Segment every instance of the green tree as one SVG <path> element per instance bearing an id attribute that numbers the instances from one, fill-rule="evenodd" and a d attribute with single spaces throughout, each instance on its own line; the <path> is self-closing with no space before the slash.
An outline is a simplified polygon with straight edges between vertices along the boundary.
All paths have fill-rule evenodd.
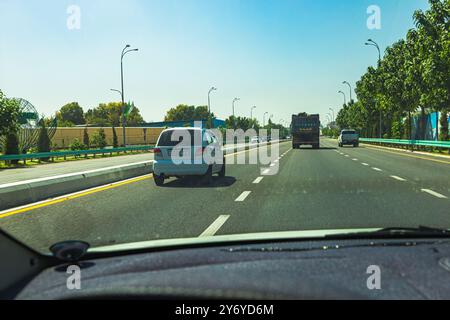
<path id="1" fill-rule="evenodd" d="M 112 127 L 113 139 L 113 148 L 118 148 L 119 144 L 118 143 L 118 139 L 116 131 L 114 126 Z"/>
<path id="2" fill-rule="evenodd" d="M 83 110 L 78 103 L 79 102 L 72 102 L 65 105 L 58 111 L 56 115 L 58 122 L 60 122 L 60 125 L 63 124 L 71 126 L 85 124 L 86 122 L 84 116 L 84 112 Z"/>
<path id="3" fill-rule="evenodd" d="M 15 155 L 20 154 L 18 137 L 17 136 L 17 132 L 15 131 L 10 131 L 6 134 L 6 138 L 4 141 L 5 145 L 4 146 L 5 154 L 8 155 Z M 13 160 L 9 163 L 14 164 L 18 164 L 18 160 Z"/>
<path id="4" fill-rule="evenodd" d="M 20 110 L 20 106 L 17 100 L 11 99 L 6 98 L 6 97 L 0 89 L 0 136 L 5 135 L 11 132 L 15 132 L 18 130 L 19 124 Z"/>
<path id="5" fill-rule="evenodd" d="M 102 149 L 106 147 L 107 145 L 106 136 L 103 128 L 100 128 L 98 131 L 93 134 L 92 140 L 92 144 L 96 147 Z"/>
<path id="6" fill-rule="evenodd" d="M 440 140 L 445 141 L 449 140 L 449 130 L 447 113 L 448 112 L 444 111 L 441 113 L 440 122 Z"/>
<path id="7" fill-rule="evenodd" d="M 90 140 L 88 132 L 87 127 L 85 127 L 83 133 L 83 144 L 87 147 L 85 148 L 90 148 Z"/>
<path id="8" fill-rule="evenodd" d="M 450 105 L 450 24 L 450 1 L 446 0 L 429 0 L 430 5 L 430 9 L 424 12 L 419 10 L 414 13 L 414 20 L 416 24 L 417 32 L 417 54 L 421 61 L 422 89 L 420 100 L 421 105 L 430 108 L 436 112 L 443 111 L 449 111 Z M 436 118 L 436 126 L 440 122 Z"/>
<path id="9" fill-rule="evenodd" d="M 215 117 L 213 113 L 209 114 L 207 106 L 197 106 L 199 107 L 184 105 L 186 104 L 182 104 L 170 109 L 166 114 L 165 121 L 178 121 L 201 120 L 207 120 L 211 117 Z"/>
<path id="10" fill-rule="evenodd" d="M 48 134 L 48 130 L 46 124 L 44 123 L 46 122 L 41 120 L 40 123 L 39 135 L 38 140 L 38 152 L 50 152 L 51 150 L 51 142 Z"/>
<path id="11" fill-rule="evenodd" d="M 96 107 L 87 111 L 85 115 L 86 120 L 88 124 L 93 125 L 105 127 L 108 126 L 113 126 L 117 127 L 122 125 L 122 102 L 111 102 L 106 104 L 105 103 L 101 103 Z M 135 126 L 144 123 L 146 123 L 140 113 L 140 111 L 136 106 L 130 112 L 127 118 L 127 126 Z"/>

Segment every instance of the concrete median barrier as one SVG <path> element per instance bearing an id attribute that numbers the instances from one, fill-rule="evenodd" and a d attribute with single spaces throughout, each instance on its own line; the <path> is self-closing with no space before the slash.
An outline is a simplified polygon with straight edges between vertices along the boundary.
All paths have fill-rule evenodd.
<path id="1" fill-rule="evenodd" d="M 36 202 L 95 187 L 112 183 L 131 178 L 151 173 L 152 171 L 152 161 L 143 161 L 145 162 L 135 163 L 69 174 L 43 178 L 0 185 L 0 210 L 4 210 Z"/>

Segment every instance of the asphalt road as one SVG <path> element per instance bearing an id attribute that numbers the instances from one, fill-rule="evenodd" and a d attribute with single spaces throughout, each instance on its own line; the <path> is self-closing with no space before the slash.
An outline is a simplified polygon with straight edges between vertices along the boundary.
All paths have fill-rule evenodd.
<path id="1" fill-rule="evenodd" d="M 0 227 L 24 242 L 39 250 L 46 250 L 53 243 L 64 240 L 73 239 L 88 241 L 93 246 L 159 239 L 276 231 L 385 227 L 414 227 L 421 225 L 445 228 L 450 228 L 450 164 L 449 160 L 377 149 L 370 146 L 337 148 L 335 140 L 321 139 L 321 149 L 313 150 L 306 147 L 294 151 L 289 142 L 279 144 L 280 158 L 274 167 L 228 164 L 226 178 L 215 178 L 210 186 L 196 181 L 171 179 L 162 187 L 156 187 L 152 178 L 148 176 L 71 197 L 25 209 L 0 213 Z"/>

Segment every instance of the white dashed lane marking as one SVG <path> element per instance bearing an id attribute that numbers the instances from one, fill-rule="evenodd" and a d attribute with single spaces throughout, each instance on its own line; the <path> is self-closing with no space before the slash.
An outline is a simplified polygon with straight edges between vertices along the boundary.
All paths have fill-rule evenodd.
<path id="1" fill-rule="evenodd" d="M 447 197 L 439 193 L 429 189 L 421 189 L 422 192 L 425 192 L 438 198 L 445 199 L 447 199 Z"/>
<path id="2" fill-rule="evenodd" d="M 253 184 L 258 184 L 262 181 L 264 177 L 260 177 L 256 178 L 253 182 Z"/>
<path id="3" fill-rule="evenodd" d="M 248 196 L 251 192 L 252 191 L 245 191 L 237 198 L 236 198 L 235 202 L 243 202 Z"/>
<path id="4" fill-rule="evenodd" d="M 231 216 L 229 215 L 221 215 L 198 237 L 209 237 L 214 236 L 217 232 L 228 219 Z"/>
<path id="5" fill-rule="evenodd" d="M 396 180 L 401 181 L 406 181 L 406 179 L 393 175 L 390 176 L 390 177 Z"/>

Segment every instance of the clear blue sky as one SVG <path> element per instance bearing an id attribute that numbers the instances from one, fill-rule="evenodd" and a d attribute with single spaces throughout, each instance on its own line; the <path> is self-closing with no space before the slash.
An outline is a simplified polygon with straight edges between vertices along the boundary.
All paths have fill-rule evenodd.
<path id="1" fill-rule="evenodd" d="M 140 52 L 128 54 L 125 60 L 125 88 L 126 100 L 134 100 L 147 121 L 160 121 L 168 109 L 178 104 L 206 105 L 208 88 L 215 85 L 219 90 L 212 95 L 212 109 L 221 119 L 231 114 L 231 103 L 234 96 L 242 99 L 236 105 L 236 115 L 249 116 L 251 105 L 257 105 L 255 114 L 261 122 L 264 111 L 273 113 L 275 122 L 281 118 L 289 120 L 292 114 L 303 111 L 325 115 L 330 107 L 340 107 L 343 97 L 336 92 L 344 89 L 348 96 L 348 88 L 341 84 L 344 79 L 353 85 L 371 64 L 376 64 L 377 56 L 375 48 L 362 45 L 368 37 L 376 39 L 383 48 L 402 37 L 413 26 L 412 15 L 415 9 L 425 9 L 429 6 L 425 0 L 240 0 L 75 0 L 68 1 L 0 0 L 0 87 L 9 97 L 22 97 L 33 103 L 41 113 L 49 116 L 66 103 L 77 100 L 85 110 L 104 102 L 120 100 L 117 93 L 110 92 L 109 88 L 120 88 L 120 52 L 126 43 L 139 48 Z M 369 30 L 366 26 L 367 6 L 377 4 L 381 8 L 382 30 Z M 81 12 L 81 30 L 68 30 L 66 25 L 68 5 L 79 5 Z"/>

